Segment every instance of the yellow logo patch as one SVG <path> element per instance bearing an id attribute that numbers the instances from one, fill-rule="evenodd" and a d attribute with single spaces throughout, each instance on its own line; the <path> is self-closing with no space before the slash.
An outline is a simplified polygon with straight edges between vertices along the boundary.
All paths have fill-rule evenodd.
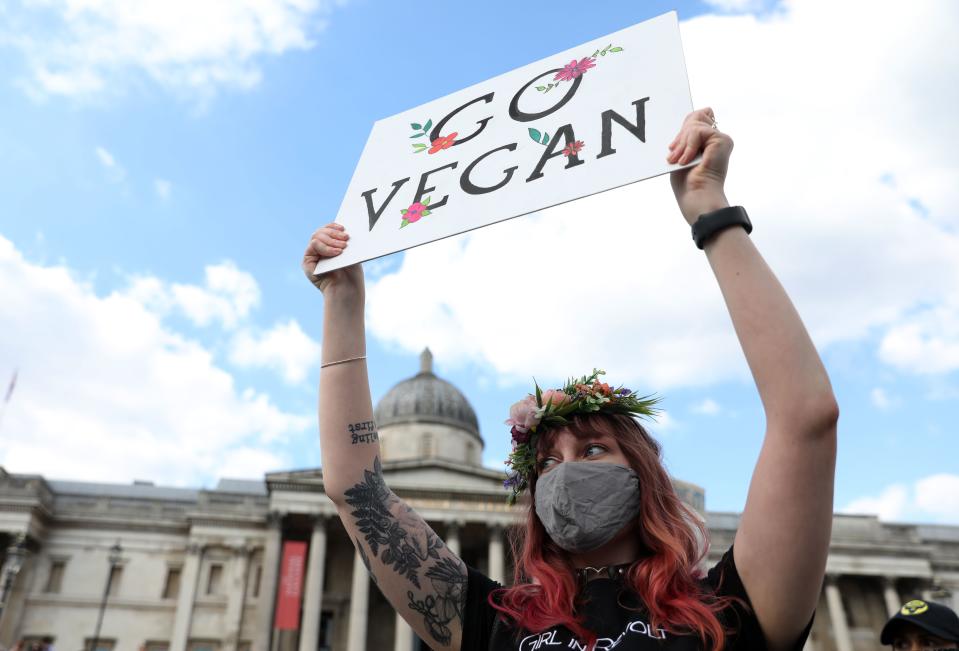
<path id="1" fill-rule="evenodd" d="M 921 600 L 912 600 L 903 605 L 900 611 L 902 615 L 918 615 L 928 611 L 929 607 L 927 603 Z"/>

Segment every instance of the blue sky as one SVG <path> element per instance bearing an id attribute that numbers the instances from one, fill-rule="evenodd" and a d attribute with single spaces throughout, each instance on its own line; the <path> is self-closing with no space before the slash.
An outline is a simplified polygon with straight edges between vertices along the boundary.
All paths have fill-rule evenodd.
<path id="1" fill-rule="evenodd" d="M 319 465 L 314 408 L 322 301 L 297 268 L 308 234 L 335 214 L 373 121 L 675 8 L 680 14 L 694 102 L 712 105 L 737 143 L 728 194 L 753 214 L 756 241 L 796 301 L 827 364 L 842 410 L 836 506 L 892 519 L 959 523 L 959 234 L 959 172 L 948 144 L 959 141 L 954 117 L 959 59 L 945 29 L 958 10 L 945 0 L 863 22 L 852 3 L 662 2 L 387 3 L 370 0 L 238 3 L 224 10 L 205 3 L 128 0 L 67 16 L 66 1 L 0 6 L 0 276 L 0 383 L 19 368 L 18 385 L 0 423 L 0 463 L 9 470 L 64 478 L 211 485 L 221 476 L 255 476 L 265 470 Z M 664 182 L 655 180 L 369 264 L 369 352 L 374 400 L 417 369 L 417 351 L 431 345 L 439 373 L 463 389 L 479 415 L 487 465 L 498 467 L 507 450 L 506 411 L 536 377 L 543 385 L 605 366 L 611 381 L 663 394 L 667 416 L 656 428 L 674 475 L 705 486 L 710 510 L 741 510 L 763 430 L 761 410 L 704 260 L 691 244 Z M 557 286 L 585 298 L 559 305 Z"/>

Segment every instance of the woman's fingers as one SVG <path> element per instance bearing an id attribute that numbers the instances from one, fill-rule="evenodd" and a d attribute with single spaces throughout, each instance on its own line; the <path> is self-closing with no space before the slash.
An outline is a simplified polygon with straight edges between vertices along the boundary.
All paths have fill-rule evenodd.
<path id="1" fill-rule="evenodd" d="M 335 240 L 323 232 L 319 232 L 312 237 L 308 248 L 308 252 L 320 257 L 332 257 L 341 253 L 346 248 L 346 242 Z"/>
<path id="2" fill-rule="evenodd" d="M 669 146 L 669 153 L 666 161 L 672 164 L 685 164 L 694 159 L 713 134 L 718 132 L 715 126 L 715 115 L 713 109 L 708 107 L 687 113 L 680 131 Z"/>

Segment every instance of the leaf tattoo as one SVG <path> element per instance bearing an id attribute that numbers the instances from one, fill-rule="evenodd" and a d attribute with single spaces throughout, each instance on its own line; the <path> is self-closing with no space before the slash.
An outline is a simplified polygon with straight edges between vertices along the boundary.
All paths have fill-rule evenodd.
<path id="1" fill-rule="evenodd" d="M 375 456 L 373 471 L 364 470 L 364 480 L 346 491 L 346 502 L 355 509 L 350 514 L 357 519 L 357 526 L 363 534 L 372 554 L 380 557 L 383 562 L 399 574 L 404 576 L 417 588 L 421 587 L 418 571 L 424 562 L 431 558 L 439 560 L 439 552 L 443 547 L 443 543 L 429 528 L 405 527 L 403 521 L 392 513 L 391 507 L 401 503 L 384 483 L 380 459 Z M 411 514 L 412 510 L 407 507 L 406 514 Z"/>

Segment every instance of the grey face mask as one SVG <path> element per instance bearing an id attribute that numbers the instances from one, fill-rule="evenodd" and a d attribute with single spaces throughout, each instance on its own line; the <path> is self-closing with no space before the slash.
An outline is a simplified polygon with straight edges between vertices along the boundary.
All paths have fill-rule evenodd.
<path id="1" fill-rule="evenodd" d="M 580 553 L 593 550 L 612 540 L 629 522 L 638 516 L 640 505 L 639 477 L 631 468 L 597 461 L 563 462 L 540 477 L 536 482 L 535 510 L 551 539 L 560 547 L 569 552 Z"/>

